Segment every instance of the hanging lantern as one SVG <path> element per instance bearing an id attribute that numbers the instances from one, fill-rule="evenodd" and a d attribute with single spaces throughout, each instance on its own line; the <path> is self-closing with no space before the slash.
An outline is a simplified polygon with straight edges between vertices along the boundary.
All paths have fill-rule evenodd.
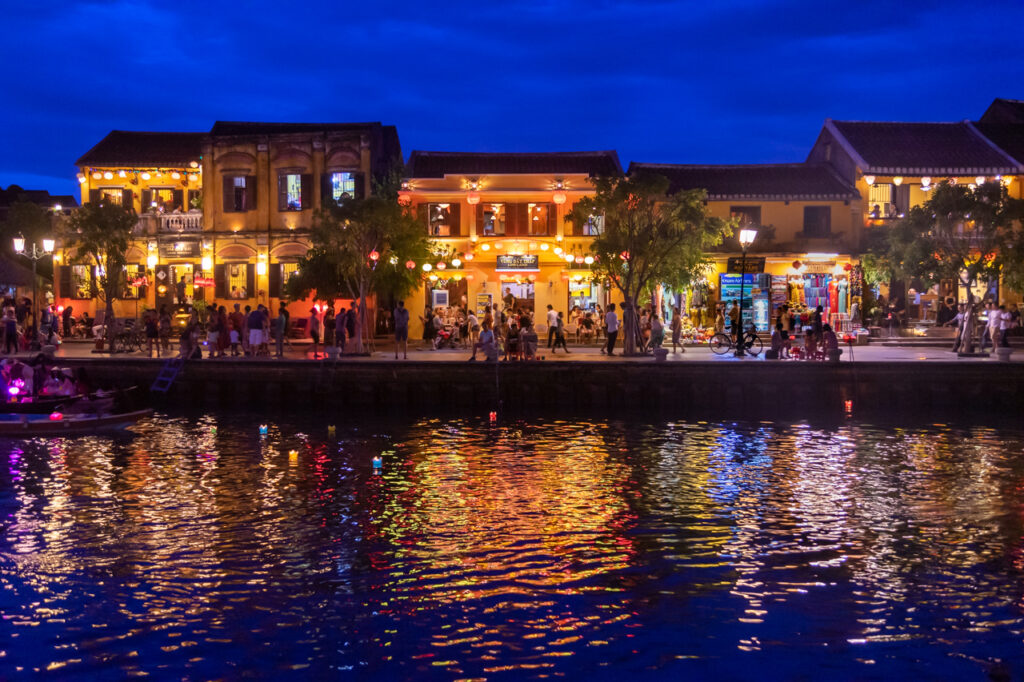
<path id="1" fill-rule="evenodd" d="M 566 254 L 564 257 L 565 262 L 570 263 L 574 262 L 574 258 L 572 254 Z"/>
<path id="2" fill-rule="evenodd" d="M 398 192 L 398 197 L 397 201 L 399 205 L 403 206 L 407 206 L 411 205 L 412 201 L 412 193 L 406 190 L 402 190 Z"/>
<path id="3" fill-rule="evenodd" d="M 531 282 L 535 282 L 536 280 L 536 275 L 531 274 L 531 275 L 528 276 L 529 281 Z"/>
<path id="4" fill-rule="evenodd" d="M 901 185 L 904 179 L 900 176 L 895 176 L 893 179 L 893 184 L 897 186 Z"/>
<path id="5" fill-rule="evenodd" d="M 93 180 L 94 179 L 99 180 L 103 178 L 103 174 L 101 172 L 97 171 L 92 173 Z"/>
<path id="6" fill-rule="evenodd" d="M 620 255 L 621 259 L 624 261 L 628 261 L 630 257 L 630 255 L 628 251 L 623 251 Z"/>
<path id="7" fill-rule="evenodd" d="M 406 268 L 411 270 L 415 268 L 416 263 L 412 260 L 408 260 L 405 264 Z"/>
<path id="8" fill-rule="evenodd" d="M 103 173 L 103 179 L 109 180 L 113 179 L 113 173 L 109 171 Z"/>
<path id="9" fill-rule="evenodd" d="M 793 260 L 792 266 L 795 270 L 799 270 L 801 266 L 801 262 L 799 260 L 795 260 L 794 262 Z"/>
<path id="10" fill-rule="evenodd" d="M 194 174 L 189 174 L 187 179 L 191 182 L 197 182 L 198 180 L 198 175 Z"/>
<path id="11" fill-rule="evenodd" d="M 457 268 L 459 268 L 462 264 L 461 260 L 457 258 L 453 258 L 451 262 L 452 263 L 452 267 Z"/>
<path id="12" fill-rule="evenodd" d="M 589 256 L 584 257 L 584 263 L 588 265 L 592 265 L 594 263 L 594 259 L 593 256 L 587 255 Z"/>
<path id="13" fill-rule="evenodd" d="M 561 205 L 566 202 L 567 198 L 565 193 L 560 191 L 554 193 L 552 197 L 553 202 L 557 205 Z"/>
<path id="14" fill-rule="evenodd" d="M 975 179 L 975 184 L 979 186 L 985 183 L 985 179 L 986 180 L 984 176 L 977 176 Z"/>
<path id="15" fill-rule="evenodd" d="M 380 254 L 376 250 L 372 250 L 369 254 L 369 258 L 370 260 L 375 262 L 379 260 Z"/>
<path id="16" fill-rule="evenodd" d="M 171 175 L 172 179 L 177 180 L 181 179 L 181 174 L 176 171 L 171 173 Z"/>
<path id="17" fill-rule="evenodd" d="M 435 282 L 438 280 L 438 276 L 435 274 L 431 274 L 429 277 L 429 278 L 431 282 Z"/>
<path id="18" fill-rule="evenodd" d="M 477 205 L 480 201 L 480 196 L 476 191 L 472 191 L 467 194 L 467 203 L 471 205 Z"/>
<path id="19" fill-rule="evenodd" d="M 422 266 L 422 270 L 425 272 L 430 272 L 432 269 L 432 265 L 428 263 L 424 263 Z"/>
<path id="20" fill-rule="evenodd" d="M 560 247 L 555 247 L 552 252 L 556 255 L 561 255 L 563 251 L 564 250 Z"/>
<path id="21" fill-rule="evenodd" d="M 475 257 L 473 253 L 469 253 L 464 255 L 465 260 L 468 261 L 472 261 Z"/>
<path id="22" fill-rule="evenodd" d="M 865 182 L 870 186 L 874 185 L 875 181 L 875 176 L 873 175 L 866 175 L 865 177 L 864 175 Z"/>
<path id="23" fill-rule="evenodd" d="M 851 272 L 853 269 L 853 265 L 850 263 L 846 263 L 843 267 L 843 269 L 847 272 Z"/>
<path id="24" fill-rule="evenodd" d="M 575 263 L 578 264 L 583 264 L 584 262 L 584 257 L 579 255 L 578 254 L 575 258 Z"/>
<path id="25" fill-rule="evenodd" d="M 147 181 L 151 179 L 151 174 L 148 172 L 141 172 L 140 176 L 142 180 Z"/>
<path id="26" fill-rule="evenodd" d="M 445 270 L 447 266 L 446 265 L 443 261 L 437 263 L 436 268 L 439 270 Z"/>

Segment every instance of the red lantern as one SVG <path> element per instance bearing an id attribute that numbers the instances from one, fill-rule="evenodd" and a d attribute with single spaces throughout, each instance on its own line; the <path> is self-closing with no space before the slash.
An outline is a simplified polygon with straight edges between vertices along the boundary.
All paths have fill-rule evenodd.
<path id="1" fill-rule="evenodd" d="M 407 206 L 411 205 L 412 201 L 412 193 L 406 190 L 398 191 L 398 204 L 402 206 Z"/>
<path id="2" fill-rule="evenodd" d="M 621 259 L 625 261 L 629 261 L 630 255 L 628 251 L 622 251 L 620 255 Z"/>
<path id="3" fill-rule="evenodd" d="M 553 202 L 558 205 L 562 205 L 566 202 L 567 198 L 565 193 L 560 191 L 554 193 L 552 197 Z"/>
<path id="4" fill-rule="evenodd" d="M 575 263 L 577 264 L 581 264 L 584 262 L 584 258 L 581 256 L 576 256 L 575 259 Z"/>
<path id="5" fill-rule="evenodd" d="M 415 268 L 416 266 L 415 262 L 412 260 L 408 260 L 405 264 L 406 268 L 411 270 Z"/>
<path id="6" fill-rule="evenodd" d="M 798 259 L 792 262 L 792 267 L 797 270 L 801 267 L 801 263 Z"/>
<path id="7" fill-rule="evenodd" d="M 477 205 L 480 201 L 480 196 L 476 191 L 472 191 L 467 194 L 467 203 L 471 205 Z"/>
<path id="8" fill-rule="evenodd" d="M 438 262 L 436 266 L 437 270 L 443 270 L 447 268 L 446 263 L 442 262 Z"/>
<path id="9" fill-rule="evenodd" d="M 848 263 L 844 265 L 844 269 L 847 273 L 848 272 L 852 271 L 853 267 L 853 265 L 849 263 Z"/>
<path id="10" fill-rule="evenodd" d="M 379 260 L 380 255 L 376 250 L 372 250 L 369 254 L 369 258 L 370 260 L 375 262 Z"/>

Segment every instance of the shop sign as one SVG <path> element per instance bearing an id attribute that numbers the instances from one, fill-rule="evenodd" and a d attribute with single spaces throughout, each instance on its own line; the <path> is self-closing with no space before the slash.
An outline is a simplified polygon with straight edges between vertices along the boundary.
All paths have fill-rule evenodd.
<path id="1" fill-rule="evenodd" d="M 214 279 L 211 277 L 197 276 L 193 278 L 193 285 L 197 287 L 202 287 L 211 288 L 215 286 Z"/>
<path id="2" fill-rule="evenodd" d="M 489 311 L 493 309 L 493 295 L 489 293 L 477 293 L 476 298 L 476 314 L 479 319 L 482 320 L 484 315 Z"/>
<path id="3" fill-rule="evenodd" d="M 766 257 L 754 257 L 748 256 L 745 260 L 745 273 L 763 273 L 765 268 Z M 727 273 L 739 273 L 744 272 L 743 268 L 744 264 L 742 257 L 729 257 L 727 261 Z"/>
<path id="4" fill-rule="evenodd" d="M 539 271 L 539 255 L 498 255 L 496 258 L 496 263 L 495 272 Z"/>
<path id="5" fill-rule="evenodd" d="M 570 294 L 575 294 L 589 297 L 591 285 L 589 280 L 578 281 L 570 280 L 569 283 L 569 288 Z"/>
<path id="6" fill-rule="evenodd" d="M 832 274 L 836 266 L 836 261 L 832 260 L 833 261 L 823 261 L 805 262 L 805 273 L 826 274 Z"/>
<path id="7" fill-rule="evenodd" d="M 169 241 L 160 243 L 159 250 L 161 256 L 167 258 L 175 258 L 192 257 L 200 255 L 200 243 L 197 241 Z"/>

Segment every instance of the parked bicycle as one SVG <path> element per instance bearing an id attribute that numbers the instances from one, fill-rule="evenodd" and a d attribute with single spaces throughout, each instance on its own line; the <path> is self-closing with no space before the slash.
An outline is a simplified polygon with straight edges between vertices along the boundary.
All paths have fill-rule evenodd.
<path id="1" fill-rule="evenodd" d="M 708 344 L 714 354 L 719 355 L 723 355 L 736 349 L 735 338 L 731 335 L 723 332 L 719 332 L 709 339 Z M 744 352 L 755 356 L 759 355 L 763 349 L 763 343 L 754 330 L 751 324 L 743 336 L 743 344 Z"/>

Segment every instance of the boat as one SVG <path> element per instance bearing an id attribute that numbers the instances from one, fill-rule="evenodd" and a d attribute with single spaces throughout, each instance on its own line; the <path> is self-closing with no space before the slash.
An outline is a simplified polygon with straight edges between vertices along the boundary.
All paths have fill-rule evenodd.
<path id="1" fill-rule="evenodd" d="M 29 437 L 78 435 L 120 430 L 132 425 L 153 414 L 152 408 L 136 411 L 114 414 L 64 414 L 57 412 L 46 414 L 0 414 L 0 437 L 24 438 Z"/>
<path id="2" fill-rule="evenodd" d="M 104 392 L 97 392 L 89 395 L 57 396 L 37 396 L 30 401 L 24 401 L 0 403 L 0 413 L 23 413 L 50 414 L 56 411 L 63 412 L 96 412 L 90 409 L 90 403 L 98 401 L 111 401 L 115 398 L 134 391 L 136 387 L 132 386 L 127 388 Z"/>

